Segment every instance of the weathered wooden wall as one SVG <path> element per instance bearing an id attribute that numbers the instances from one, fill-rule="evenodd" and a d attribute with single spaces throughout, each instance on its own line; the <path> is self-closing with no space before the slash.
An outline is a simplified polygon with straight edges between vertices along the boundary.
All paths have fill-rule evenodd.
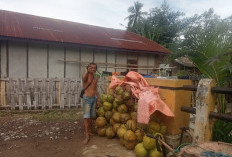
<path id="1" fill-rule="evenodd" d="M 103 71 L 112 72 L 126 72 L 128 64 L 128 60 L 133 60 L 138 65 L 138 69 L 141 66 L 147 66 L 151 68 L 157 68 L 158 66 L 156 58 L 160 55 L 145 53 L 106 49 L 98 48 L 100 49 L 95 48 L 61 45 L 46 43 L 23 41 L 0 40 L 0 78 L 67 78 L 74 78 L 72 77 L 80 78 L 85 69 L 87 64 L 91 62 L 94 62 L 98 64 L 98 70 L 101 74 Z M 139 69 L 138 72 L 144 74 L 148 74 L 153 70 L 143 69 Z"/>

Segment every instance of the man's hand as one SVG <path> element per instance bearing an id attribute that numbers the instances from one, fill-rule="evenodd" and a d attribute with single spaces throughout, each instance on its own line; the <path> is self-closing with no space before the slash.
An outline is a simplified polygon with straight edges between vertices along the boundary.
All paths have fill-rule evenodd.
<path id="1" fill-rule="evenodd" d="M 87 70 L 87 73 L 91 73 L 91 66 L 89 66 Z"/>

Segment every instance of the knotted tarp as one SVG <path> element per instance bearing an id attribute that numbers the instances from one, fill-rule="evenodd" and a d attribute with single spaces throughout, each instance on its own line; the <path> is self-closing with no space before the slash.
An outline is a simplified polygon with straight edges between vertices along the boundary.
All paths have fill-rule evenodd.
<path id="1" fill-rule="evenodd" d="M 135 97 L 138 98 L 138 103 L 137 118 L 137 122 L 147 124 L 149 123 L 150 117 L 155 111 L 158 111 L 165 115 L 169 117 L 174 117 L 173 113 L 167 105 L 162 101 L 158 92 L 158 88 L 153 88 L 155 87 L 149 85 L 143 76 L 142 76 L 138 73 L 133 71 L 129 71 L 123 80 L 118 79 L 116 76 L 112 76 L 111 81 L 109 88 L 114 89 L 119 85 L 122 86 L 126 85 L 130 85 L 131 89 L 132 92 Z"/>

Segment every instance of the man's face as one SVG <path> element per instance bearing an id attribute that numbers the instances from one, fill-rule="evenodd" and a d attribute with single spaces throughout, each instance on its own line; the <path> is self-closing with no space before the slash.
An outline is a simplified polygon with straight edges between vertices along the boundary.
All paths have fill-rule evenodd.
<path id="1" fill-rule="evenodd" d="M 89 64 L 88 70 L 89 72 L 94 73 L 96 72 L 96 65 L 92 64 L 90 66 Z"/>

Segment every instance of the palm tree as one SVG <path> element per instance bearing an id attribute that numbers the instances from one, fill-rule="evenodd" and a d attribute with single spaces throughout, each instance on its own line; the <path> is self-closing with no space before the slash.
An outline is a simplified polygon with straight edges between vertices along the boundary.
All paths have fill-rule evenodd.
<path id="1" fill-rule="evenodd" d="M 128 9 L 128 11 L 130 14 L 129 16 L 124 19 L 128 19 L 129 20 L 128 25 L 129 28 L 134 28 L 137 23 L 142 20 L 145 15 L 147 15 L 147 12 L 142 12 L 141 10 L 143 6 L 143 4 L 137 1 L 138 2 L 134 2 L 134 6 L 130 6 Z"/>

